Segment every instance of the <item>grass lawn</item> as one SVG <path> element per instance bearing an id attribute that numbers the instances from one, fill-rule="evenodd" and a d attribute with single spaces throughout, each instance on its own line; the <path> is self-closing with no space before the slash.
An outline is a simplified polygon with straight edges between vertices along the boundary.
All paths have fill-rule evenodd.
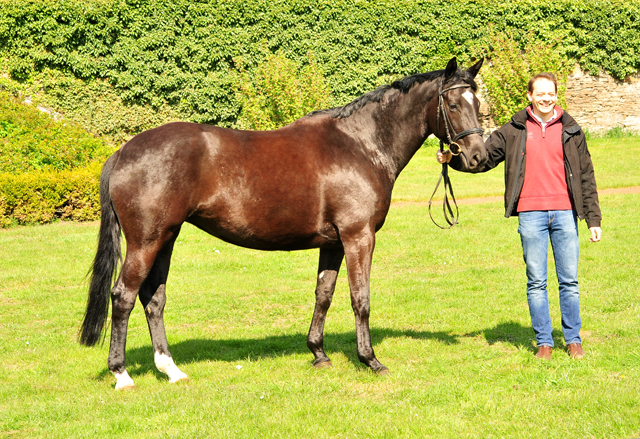
<path id="1" fill-rule="evenodd" d="M 311 365 L 313 357 L 306 347 L 306 334 L 312 317 L 317 251 L 262 253 L 229 245 L 186 225 L 175 248 L 165 318 L 173 358 L 191 380 L 172 385 L 156 369 L 143 311 L 138 303 L 130 320 L 127 350 L 128 370 L 137 385 L 133 391 L 114 392 L 115 380 L 106 367 L 108 344 L 89 349 L 76 343 L 86 299 L 86 274 L 95 250 L 98 225 L 65 223 L 0 230 L 0 438 L 186 437 L 453 438 L 640 438 L 640 293 L 637 286 L 640 261 L 640 194 L 602 194 L 604 239 L 599 244 L 587 243 L 586 225 L 581 221 L 581 302 L 585 359 L 573 362 L 564 351 L 555 276 L 550 277 L 551 307 L 556 345 L 551 362 L 537 362 L 525 294 L 526 280 L 515 219 L 503 219 L 502 202 L 460 206 L 461 225 L 443 232 L 432 224 L 422 203 L 393 206 L 383 229 L 378 234 L 372 274 L 372 337 L 377 356 L 392 372 L 384 378 L 369 372 L 357 361 L 353 315 L 350 307 L 346 271 L 342 270 L 325 331 L 325 347 L 335 367 L 316 371 Z M 640 185 L 640 174 L 630 158 L 640 156 L 640 139 L 592 139 L 590 145 L 600 188 Z M 434 148 L 423 148 L 401 176 L 394 197 L 396 201 L 427 201 L 439 174 Z M 480 175 L 451 174 L 457 198 L 501 195 L 502 170 Z"/>

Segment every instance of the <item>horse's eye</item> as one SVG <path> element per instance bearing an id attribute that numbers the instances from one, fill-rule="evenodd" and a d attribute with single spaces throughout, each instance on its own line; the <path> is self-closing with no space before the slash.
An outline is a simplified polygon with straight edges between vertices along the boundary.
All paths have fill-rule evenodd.
<path id="1" fill-rule="evenodd" d="M 457 104 L 450 104 L 449 107 L 451 111 L 457 111 L 459 108 Z"/>

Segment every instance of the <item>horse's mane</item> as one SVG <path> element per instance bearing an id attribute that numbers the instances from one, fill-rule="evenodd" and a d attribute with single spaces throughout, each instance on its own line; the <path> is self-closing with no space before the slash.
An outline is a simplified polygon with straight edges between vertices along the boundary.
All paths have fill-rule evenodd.
<path id="1" fill-rule="evenodd" d="M 350 116 L 362 108 L 368 103 L 376 103 L 381 101 L 387 92 L 394 90 L 398 90 L 403 94 L 408 92 L 414 85 L 429 81 L 436 80 L 444 75 L 445 70 L 439 70 L 408 76 L 393 82 L 393 83 L 381 86 L 374 90 L 366 93 L 347 104 L 343 106 L 323 110 L 319 110 L 309 113 L 309 115 L 320 114 L 328 114 L 334 118 L 345 118 Z M 477 91 L 477 85 L 467 70 L 457 70 L 450 82 L 456 83 L 463 81 L 469 84 L 474 91 Z"/>

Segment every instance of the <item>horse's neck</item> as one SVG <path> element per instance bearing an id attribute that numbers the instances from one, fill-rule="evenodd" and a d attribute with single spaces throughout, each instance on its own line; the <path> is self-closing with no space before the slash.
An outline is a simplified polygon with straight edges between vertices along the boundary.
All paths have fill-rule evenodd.
<path id="1" fill-rule="evenodd" d="M 375 164 L 381 166 L 388 175 L 394 181 L 423 143 L 430 132 L 426 115 L 432 105 L 437 105 L 437 85 L 426 82 L 421 84 L 415 84 L 407 93 L 403 93 L 398 90 L 389 91 L 380 102 L 368 104 L 349 117 L 339 120 L 339 128 L 359 141 L 357 142 L 364 146 Z"/>

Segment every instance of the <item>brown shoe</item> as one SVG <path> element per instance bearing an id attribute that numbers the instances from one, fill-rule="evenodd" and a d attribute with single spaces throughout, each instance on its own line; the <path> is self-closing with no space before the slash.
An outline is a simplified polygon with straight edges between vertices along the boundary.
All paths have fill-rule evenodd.
<path id="1" fill-rule="evenodd" d="M 585 354 L 583 349 L 580 343 L 572 343 L 567 346 L 570 357 L 575 359 L 579 359 L 583 358 Z"/>
<path id="2" fill-rule="evenodd" d="M 550 346 L 540 346 L 536 355 L 537 358 L 545 360 L 549 360 L 551 359 L 552 349 Z"/>

